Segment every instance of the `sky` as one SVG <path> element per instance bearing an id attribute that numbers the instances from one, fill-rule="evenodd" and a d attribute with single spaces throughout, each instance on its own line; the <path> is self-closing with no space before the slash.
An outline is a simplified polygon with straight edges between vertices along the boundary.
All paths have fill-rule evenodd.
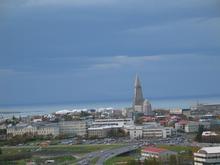
<path id="1" fill-rule="evenodd" d="M 50 0 L 0 0 L 0 105 L 43 103 L 55 103 L 85 101 L 101 101 L 132 100 L 135 75 L 140 75 L 144 96 L 149 99 L 200 96 L 220 96 L 220 0 L 186 0 L 182 1 L 170 0 L 166 1 L 161 0 Z"/>

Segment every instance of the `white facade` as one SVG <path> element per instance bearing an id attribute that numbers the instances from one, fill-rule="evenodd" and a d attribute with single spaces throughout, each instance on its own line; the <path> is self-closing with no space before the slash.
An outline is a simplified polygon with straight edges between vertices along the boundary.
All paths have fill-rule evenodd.
<path id="1" fill-rule="evenodd" d="M 99 119 L 95 120 L 92 124 L 92 127 L 103 126 L 118 126 L 122 127 L 130 125 L 133 125 L 134 124 L 134 120 L 133 122 L 132 118 L 123 118 L 119 119 Z"/>
<path id="2" fill-rule="evenodd" d="M 70 135 L 84 136 L 86 135 L 86 131 L 87 127 L 86 126 L 86 122 L 84 121 L 61 121 L 60 123 L 59 121 L 59 126 L 60 132 L 61 134 Z"/>
<path id="3" fill-rule="evenodd" d="M 214 133 L 216 132 L 210 131 L 203 131 L 202 135 L 203 137 L 212 136 L 217 136 L 219 134 Z"/>
<path id="4" fill-rule="evenodd" d="M 155 125 L 156 124 L 152 122 L 152 125 L 148 124 L 149 125 L 144 125 L 143 128 L 143 138 L 153 137 L 164 138 L 165 138 L 172 135 L 172 128 L 170 127 L 163 127 L 157 124 Z"/>
<path id="5" fill-rule="evenodd" d="M 142 126 L 132 126 L 128 128 L 130 137 L 130 139 L 138 139 L 142 138 L 142 132 L 143 134 Z"/>
<path id="6" fill-rule="evenodd" d="M 176 114 L 177 115 L 182 114 L 182 109 L 178 108 L 174 109 L 170 109 L 170 114 Z"/>
<path id="7" fill-rule="evenodd" d="M 143 105 L 134 105 L 134 111 L 137 112 L 143 112 Z"/>
<path id="8" fill-rule="evenodd" d="M 37 134 L 40 135 L 50 135 L 50 134 L 54 136 L 58 136 L 59 134 L 59 128 L 57 127 L 49 127 L 45 126 L 43 127 L 39 127 L 37 130 Z"/>
<path id="9" fill-rule="evenodd" d="M 170 155 L 177 155 L 177 153 L 172 151 L 170 151 L 166 149 L 160 148 L 148 147 L 141 150 L 141 157 L 145 159 L 149 159 L 154 158 L 162 160 L 168 160 Z"/>
<path id="10" fill-rule="evenodd" d="M 34 126 L 28 125 L 30 126 L 18 126 L 18 127 L 16 126 L 8 128 L 7 129 L 7 135 L 11 135 L 14 136 L 19 135 L 23 135 L 27 133 L 29 134 L 38 135 L 49 135 L 58 136 L 59 134 L 59 129 L 58 127 L 50 126 Z"/>
<path id="11" fill-rule="evenodd" d="M 147 100 L 145 100 L 143 104 L 143 113 L 146 115 L 152 115 L 152 107 L 149 101 Z"/>
<path id="12" fill-rule="evenodd" d="M 196 153 L 194 153 L 194 165 L 209 165 L 220 164 L 220 146 L 216 147 L 205 147 L 201 149 Z"/>

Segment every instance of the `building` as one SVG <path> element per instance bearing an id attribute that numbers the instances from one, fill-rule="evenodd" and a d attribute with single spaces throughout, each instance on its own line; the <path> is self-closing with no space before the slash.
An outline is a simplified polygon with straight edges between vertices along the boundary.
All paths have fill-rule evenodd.
<path id="1" fill-rule="evenodd" d="M 133 122 L 132 118 L 121 118 L 119 119 L 97 119 L 93 122 L 92 123 L 91 127 L 95 127 L 106 126 L 117 126 L 122 127 L 130 125 L 133 125 L 134 124 L 134 120 Z"/>
<path id="2" fill-rule="evenodd" d="M 147 148 L 143 148 L 141 151 L 141 156 L 143 159 L 147 159 L 154 158 L 161 160 L 168 160 L 171 155 L 177 155 L 177 153 L 172 151 L 170 151 L 166 149 L 161 148 L 149 147 L 145 147 Z"/>
<path id="3" fill-rule="evenodd" d="M 171 136 L 172 134 L 172 128 L 170 127 L 163 127 L 157 124 L 156 125 L 154 124 L 150 125 L 152 124 L 145 124 L 144 126 L 143 124 L 142 132 L 143 130 L 142 134 L 143 138 L 166 138 Z"/>
<path id="4" fill-rule="evenodd" d="M 199 127 L 199 123 L 197 122 L 190 121 L 185 125 L 185 129 L 184 127 L 186 133 L 191 133 L 198 132 Z"/>
<path id="5" fill-rule="evenodd" d="M 144 114 L 149 116 L 153 115 L 151 103 L 147 100 L 146 99 L 143 103 L 143 112 Z"/>
<path id="6" fill-rule="evenodd" d="M 214 114 L 218 115 L 220 111 L 220 104 L 197 104 L 196 106 L 192 107 L 191 108 L 191 115 L 196 116 L 200 116 L 200 117 L 205 115 L 208 114 Z"/>
<path id="7" fill-rule="evenodd" d="M 188 121 L 186 120 L 182 120 L 176 123 L 175 124 L 175 129 L 178 131 L 185 131 L 185 126 L 187 125 Z"/>
<path id="8" fill-rule="evenodd" d="M 142 138 L 143 129 L 142 128 L 144 127 L 140 126 L 134 126 L 136 125 L 132 126 L 128 128 L 130 139 L 138 139 Z"/>
<path id="9" fill-rule="evenodd" d="M 191 115 L 191 109 L 182 109 L 182 114 L 186 116 L 186 117 L 190 117 Z"/>
<path id="10" fill-rule="evenodd" d="M 10 136 L 22 135 L 27 134 L 36 135 L 40 135 L 44 136 L 49 135 L 58 136 L 59 134 L 59 128 L 55 125 L 21 125 L 19 126 L 15 126 L 7 128 L 7 135 Z"/>
<path id="11" fill-rule="evenodd" d="M 203 137 L 216 136 L 218 135 L 216 132 L 212 131 L 203 131 L 202 136 Z"/>
<path id="12" fill-rule="evenodd" d="M 199 125 L 202 126 L 203 126 L 204 129 L 209 130 L 211 127 L 211 122 L 201 121 L 203 122 L 199 121 Z"/>
<path id="13" fill-rule="evenodd" d="M 181 115 L 182 113 L 182 109 L 178 108 L 174 108 L 176 109 L 170 109 L 170 114 Z"/>
<path id="14" fill-rule="evenodd" d="M 142 112 L 143 105 L 144 99 L 142 92 L 142 89 L 140 80 L 138 76 L 136 76 L 135 83 L 134 92 L 134 96 L 133 105 L 134 111 Z"/>
<path id="15" fill-rule="evenodd" d="M 56 125 L 56 127 L 52 126 L 39 126 L 41 127 L 37 127 L 37 134 L 39 135 L 43 135 L 44 136 L 49 135 L 58 136 L 59 134 L 59 129 Z"/>
<path id="16" fill-rule="evenodd" d="M 216 116 L 215 116 L 211 114 L 207 114 L 202 116 L 201 116 L 199 120 L 201 122 L 209 122 L 216 119 Z"/>
<path id="17" fill-rule="evenodd" d="M 220 164 L 220 146 L 216 147 L 205 147 L 199 150 L 198 152 L 194 153 L 194 165 L 215 165 Z"/>
<path id="18" fill-rule="evenodd" d="M 86 131 L 87 129 L 87 125 L 85 121 L 82 121 L 78 120 L 80 121 L 63 121 L 59 122 L 59 124 L 60 134 L 72 136 L 84 136 L 88 133 Z"/>
<path id="19" fill-rule="evenodd" d="M 118 129 L 122 128 L 119 126 L 102 126 L 100 127 L 94 127 L 88 128 L 88 137 L 91 138 L 104 138 L 108 136 L 110 131 L 112 130 L 114 131 L 118 131 Z"/>
<path id="20" fill-rule="evenodd" d="M 201 111 L 219 111 L 220 109 L 220 104 L 197 104 L 196 106 L 191 108 L 191 109 Z"/>

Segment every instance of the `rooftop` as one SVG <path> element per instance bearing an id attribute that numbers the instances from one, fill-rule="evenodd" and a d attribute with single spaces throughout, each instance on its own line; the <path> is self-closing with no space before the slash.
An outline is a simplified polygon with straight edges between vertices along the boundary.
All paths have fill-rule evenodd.
<path id="1" fill-rule="evenodd" d="M 150 147 L 146 147 L 148 148 L 144 148 L 143 151 L 146 152 L 160 153 L 165 151 L 169 151 L 166 149 L 160 148 Z"/>
<path id="2" fill-rule="evenodd" d="M 201 153 L 206 152 L 204 153 L 213 154 L 220 153 L 220 146 L 216 146 L 218 147 L 204 147 L 202 148 L 197 152 Z"/>

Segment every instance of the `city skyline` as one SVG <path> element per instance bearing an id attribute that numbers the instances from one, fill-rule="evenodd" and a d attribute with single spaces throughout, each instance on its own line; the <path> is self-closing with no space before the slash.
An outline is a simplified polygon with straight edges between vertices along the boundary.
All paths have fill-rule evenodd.
<path id="1" fill-rule="evenodd" d="M 220 96 L 219 79 L 220 67 L 220 21 L 219 2 L 215 0 L 206 1 L 190 0 L 182 2 L 173 1 L 128 1 L 86 0 L 82 1 L 78 0 L 73 1 L 65 0 L 59 1 L 41 0 L 35 1 L 20 0 L 13 2 L 6 0 L 1 0 L 0 5 L 0 92 L 0 105 L 9 104 L 56 103 L 82 101 L 127 100 L 132 100 L 133 92 L 133 79 L 137 73 L 142 79 L 143 92 L 147 98 L 169 98 L 199 96 Z"/>

